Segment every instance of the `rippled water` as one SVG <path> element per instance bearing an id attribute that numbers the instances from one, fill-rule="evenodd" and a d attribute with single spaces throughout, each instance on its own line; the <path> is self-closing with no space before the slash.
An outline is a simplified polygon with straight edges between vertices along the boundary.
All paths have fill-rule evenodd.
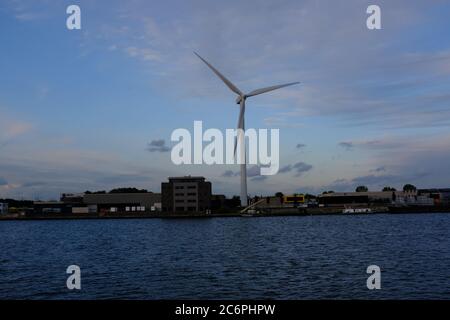
<path id="1" fill-rule="evenodd" d="M 55 221 L 0 221 L 0 299 L 97 299 L 114 298 L 137 299 L 262 299 L 359 298 L 382 299 L 389 298 L 412 299 L 450 298 L 450 214 L 411 214 L 403 215 L 231 218 L 195 219 L 89 220 Z M 82 291 L 69 291 L 66 287 L 66 267 L 73 264 L 81 266 Z M 368 290 L 366 286 L 366 267 L 373 264 L 380 266 L 382 271 L 382 290 Z"/>

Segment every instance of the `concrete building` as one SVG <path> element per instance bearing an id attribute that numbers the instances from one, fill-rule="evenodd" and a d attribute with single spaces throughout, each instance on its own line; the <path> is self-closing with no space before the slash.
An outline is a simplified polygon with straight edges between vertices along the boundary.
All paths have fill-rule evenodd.
<path id="1" fill-rule="evenodd" d="M 7 214 L 8 212 L 8 204 L 6 203 L 0 203 L 0 214 Z"/>
<path id="2" fill-rule="evenodd" d="M 142 212 L 159 211 L 161 200 L 161 194 L 150 192 L 144 192 L 142 193 L 115 193 L 85 194 L 83 198 L 83 203 L 88 206 L 90 212 L 138 212 Z"/>
<path id="3" fill-rule="evenodd" d="M 434 188 L 430 189 L 419 189 L 418 192 L 419 195 L 424 197 L 431 198 L 433 201 L 434 205 L 441 206 L 449 206 L 450 204 L 450 188 Z"/>
<path id="4" fill-rule="evenodd" d="M 194 212 L 204 212 L 210 209 L 211 203 L 211 197 L 212 189 L 211 182 L 207 182 L 204 177 L 184 176 L 186 177 L 169 177 L 169 182 L 163 182 L 161 186 L 162 196 L 162 210 L 169 212 L 183 212 L 187 211 Z"/>
<path id="5" fill-rule="evenodd" d="M 71 214 L 72 212 L 72 205 L 59 201 L 35 201 L 33 204 L 34 213 L 37 214 Z"/>
<path id="6" fill-rule="evenodd" d="M 324 206 L 366 206 L 370 205 L 391 206 L 404 206 L 408 205 L 417 206 L 430 206 L 434 205 L 433 199 L 427 194 L 421 194 L 417 191 L 391 191 L 369 192 L 338 192 L 319 195 L 319 203 Z"/>

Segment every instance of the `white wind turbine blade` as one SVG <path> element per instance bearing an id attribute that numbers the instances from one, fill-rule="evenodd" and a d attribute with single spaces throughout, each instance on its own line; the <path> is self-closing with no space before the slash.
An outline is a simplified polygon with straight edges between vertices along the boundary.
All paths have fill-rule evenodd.
<path id="1" fill-rule="evenodd" d="M 271 91 L 279 89 L 285 87 L 301 83 L 299 82 L 292 82 L 294 83 L 290 83 L 279 85 L 267 87 L 255 90 L 247 94 L 246 93 L 246 97 L 249 97 L 257 95 Z"/>
<path id="2" fill-rule="evenodd" d="M 244 95 L 243 94 L 235 85 L 224 76 L 216 69 L 209 63 L 199 55 L 195 52 L 193 53 L 200 59 L 217 75 L 229 88 L 231 90 L 240 96 Z"/>

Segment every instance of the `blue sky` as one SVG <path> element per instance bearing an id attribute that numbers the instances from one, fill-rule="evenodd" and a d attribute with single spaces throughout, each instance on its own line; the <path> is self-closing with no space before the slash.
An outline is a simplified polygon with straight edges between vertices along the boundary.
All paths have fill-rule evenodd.
<path id="1" fill-rule="evenodd" d="M 122 186 L 134 186 L 159 192 L 161 182 L 169 176 L 186 174 L 203 175 L 213 182 L 213 192 L 231 195 L 239 193 L 239 178 L 229 173 L 238 171 L 238 166 L 174 166 L 170 160 L 170 133 L 177 128 L 193 128 L 193 120 L 203 120 L 205 128 L 234 128 L 239 111 L 234 102 L 235 96 L 191 53 L 196 50 L 245 91 L 280 83 L 300 81 L 301 85 L 252 98 L 247 104 L 246 125 L 253 128 L 280 128 L 282 173 L 267 178 L 249 177 L 249 193 L 254 194 L 271 194 L 275 192 L 320 192 L 324 190 L 352 190 L 360 183 L 376 191 L 387 185 L 399 188 L 405 183 L 413 183 L 420 187 L 450 187 L 450 80 L 450 20 L 450 5 L 444 1 L 297 1 L 94 1 L 2 0 L 0 7 L 0 197 L 55 199 L 62 192 L 109 189 Z M 70 31 L 66 28 L 66 7 L 74 3 L 81 7 L 82 29 Z M 366 9 L 369 4 L 379 4 L 382 15 L 382 30 L 366 29 Z M 148 143 L 163 140 L 165 148 L 149 150 Z"/>

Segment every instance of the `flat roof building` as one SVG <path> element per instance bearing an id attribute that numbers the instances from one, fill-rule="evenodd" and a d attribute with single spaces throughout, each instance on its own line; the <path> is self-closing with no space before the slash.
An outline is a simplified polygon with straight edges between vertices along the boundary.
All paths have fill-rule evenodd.
<path id="1" fill-rule="evenodd" d="M 143 192 L 141 193 L 97 193 L 85 194 L 83 198 L 83 203 L 88 206 L 97 206 L 97 210 L 100 212 L 105 211 L 109 212 L 113 211 L 116 212 L 139 211 L 148 211 L 155 210 L 156 206 L 158 208 L 161 201 L 161 194 L 150 192 Z"/>
<path id="2" fill-rule="evenodd" d="M 168 177 L 169 182 L 163 182 L 161 186 L 162 196 L 162 210 L 169 212 L 203 212 L 210 209 L 211 203 L 211 197 L 212 189 L 211 182 L 205 181 L 205 177 L 193 176 L 186 176 L 182 177 Z"/>
<path id="3" fill-rule="evenodd" d="M 433 199 L 427 195 L 421 195 L 415 190 L 413 191 L 401 191 L 357 192 L 339 192 L 323 194 L 318 197 L 320 204 L 326 206 L 336 206 L 359 205 L 384 205 L 382 206 L 391 205 L 433 205 Z"/>

